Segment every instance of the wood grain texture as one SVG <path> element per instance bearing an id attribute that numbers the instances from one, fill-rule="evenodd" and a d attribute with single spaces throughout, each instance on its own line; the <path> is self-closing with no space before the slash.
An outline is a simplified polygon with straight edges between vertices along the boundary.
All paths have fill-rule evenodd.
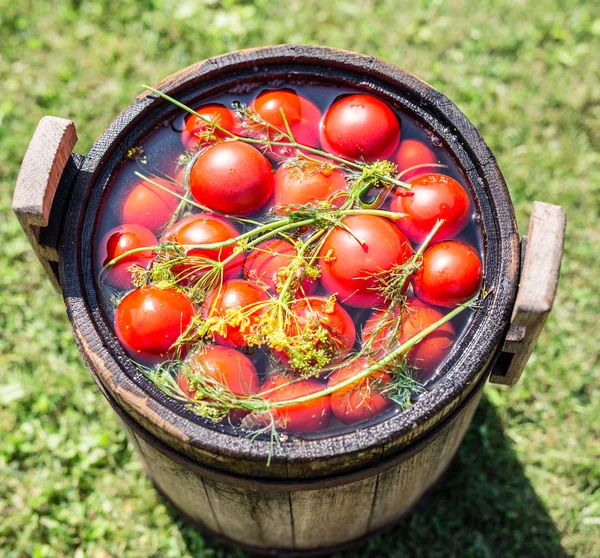
<path id="1" fill-rule="evenodd" d="M 40 121 L 33 135 L 23 160 L 17 180 L 12 202 L 12 207 L 37 257 L 54 287 L 59 293 L 61 290 L 55 266 L 49 262 L 59 262 L 58 250 L 53 246 L 48 246 L 40 242 L 40 229 L 48 226 L 53 202 L 63 171 L 77 141 L 77 136 L 74 123 L 68 120 L 51 116 L 45 116 Z"/>
<path id="2" fill-rule="evenodd" d="M 537 201 L 533 205 L 519 285 L 511 320 L 511 324 L 503 348 L 505 352 L 513 355 L 504 375 L 494 374 L 490 377 L 492 382 L 511 386 L 518 382 L 533 350 L 553 305 L 559 280 L 561 263 L 563 254 L 566 223 L 566 215 L 562 207 Z"/>

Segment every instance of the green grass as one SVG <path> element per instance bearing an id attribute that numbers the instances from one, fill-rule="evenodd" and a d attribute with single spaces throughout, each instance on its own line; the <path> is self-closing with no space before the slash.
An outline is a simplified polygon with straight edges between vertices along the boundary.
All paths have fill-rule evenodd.
<path id="1" fill-rule="evenodd" d="M 7 556 L 120 556 L 228 556 L 231 551 L 186 527 L 158 497 L 140 469 L 112 413 L 84 367 L 74 343 L 60 298 L 52 291 L 9 208 L 12 190 L 27 143 L 40 117 L 47 113 L 75 120 L 80 138 L 77 150 L 83 154 L 109 122 L 140 90 L 140 83 L 152 83 L 190 63 L 237 48 L 287 42 L 323 44 L 376 55 L 418 75 L 452 98 L 483 134 L 498 159 L 513 196 L 521 230 L 525 230 L 533 199 L 563 204 L 569 217 L 565 258 L 557 303 L 520 385 L 510 390 L 491 386 L 456 461 L 444 481 L 405 524 L 361 550 L 356 556 L 600 556 L 600 374 L 598 364 L 598 293 L 600 230 L 600 11 L 595 1 L 450 2 L 419 0 L 398 6 L 398 0 L 287 0 L 282 2 L 218 0 L 144 0 L 48 2 L 0 0 L 0 394 L 0 554 Z"/>

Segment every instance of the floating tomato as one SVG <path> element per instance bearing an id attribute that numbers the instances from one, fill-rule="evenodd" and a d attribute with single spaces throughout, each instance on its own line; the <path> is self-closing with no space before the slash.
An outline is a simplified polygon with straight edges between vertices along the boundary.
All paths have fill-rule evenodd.
<path id="1" fill-rule="evenodd" d="M 413 177 L 428 172 L 432 172 L 432 168 L 427 166 L 439 162 L 437 156 L 432 149 L 420 141 L 413 139 L 401 140 L 399 148 L 393 159 L 397 164 L 400 177 L 404 182 Z M 419 167 L 409 171 L 407 170 L 417 166 Z"/>
<path id="2" fill-rule="evenodd" d="M 220 104 L 210 104 L 196 109 L 196 112 L 214 124 L 216 124 L 230 132 L 235 132 L 236 124 L 235 116 L 232 111 Z M 182 133 L 182 142 L 186 149 L 190 150 L 195 148 L 198 143 L 202 138 L 202 134 L 208 131 L 212 127 L 209 123 L 195 115 L 190 114 L 185 120 L 185 127 Z M 225 133 L 215 129 L 215 137 L 226 140 L 229 136 Z"/>

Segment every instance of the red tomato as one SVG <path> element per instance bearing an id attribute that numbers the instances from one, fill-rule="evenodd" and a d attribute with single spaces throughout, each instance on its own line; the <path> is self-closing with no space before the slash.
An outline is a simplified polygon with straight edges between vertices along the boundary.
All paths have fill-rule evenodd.
<path id="1" fill-rule="evenodd" d="M 107 264 L 116 257 L 136 248 L 157 246 L 157 240 L 150 230 L 139 225 L 130 224 L 117 226 L 106 233 L 100 243 L 97 261 L 99 267 Z M 152 250 L 133 254 L 121 260 L 102 274 L 102 279 L 108 282 L 112 286 L 125 290 L 134 287 L 129 269 L 135 264 L 148 270 L 155 256 Z"/>
<path id="2" fill-rule="evenodd" d="M 376 309 L 365 324 L 362 334 L 363 345 L 372 335 L 375 335 L 372 346 L 376 356 L 382 356 L 392 351 L 434 323 L 443 318 L 444 314 L 437 309 L 413 297 L 408 297 L 406 307 L 402 313 L 394 312 L 388 315 L 384 309 Z M 407 353 L 409 364 L 417 368 L 416 377 L 422 382 L 429 380 L 448 354 L 456 338 L 456 331 L 451 322 L 447 322 L 423 339 Z"/>
<path id="3" fill-rule="evenodd" d="M 182 244 L 192 245 L 209 244 L 225 241 L 237 237 L 240 233 L 226 218 L 211 214 L 202 213 L 189 216 L 179 221 L 163 235 L 162 241 L 170 240 Z M 233 254 L 234 244 L 218 249 L 193 249 L 188 252 L 188 256 L 218 261 L 223 261 Z M 180 275 L 186 274 L 187 283 L 191 283 L 208 269 L 199 270 L 197 266 L 202 266 L 202 262 L 190 260 L 184 264 L 178 265 L 173 268 L 174 272 Z M 224 275 L 225 280 L 235 278 L 240 275 L 245 256 L 241 252 L 231 263 L 225 266 Z"/>
<path id="4" fill-rule="evenodd" d="M 299 204 L 297 205 L 313 204 L 318 201 L 330 199 L 338 208 L 343 203 L 345 196 L 339 194 L 346 192 L 346 182 L 342 173 L 337 170 L 328 169 L 316 163 L 312 163 L 305 168 L 291 168 L 282 164 L 275 173 L 274 196 L 276 205 Z"/>
<path id="5" fill-rule="evenodd" d="M 398 166 L 398 170 L 401 176 L 400 177 L 404 182 L 413 177 L 427 172 L 431 172 L 432 168 L 427 166 L 418 168 L 407 172 L 403 172 L 410 168 L 420 165 L 426 165 L 438 163 L 438 158 L 434 151 L 420 141 L 412 139 L 405 139 L 400 142 L 399 148 L 394 158 L 394 160 Z"/>
<path id="6" fill-rule="evenodd" d="M 325 150 L 339 156 L 370 161 L 386 159 L 390 157 L 398 145 L 400 138 L 400 124 L 397 117 L 387 104 L 373 96 L 362 94 L 356 94 L 344 97 L 336 101 L 325 114 L 321 126 L 321 144 Z"/>
<path id="7" fill-rule="evenodd" d="M 191 171 L 190 178 L 190 192 L 197 202 L 213 210 L 223 213 L 237 215 L 246 215 L 254 213 L 264 206 L 273 193 L 273 173 L 270 163 L 262 153 L 253 147 L 240 141 L 230 141 L 211 146 L 198 157 Z"/>
<path id="8" fill-rule="evenodd" d="M 382 217 L 367 215 L 359 215 L 344 218 L 343 223 L 349 227 L 365 244 L 360 244 L 357 238 L 342 228 L 337 228 L 329 235 L 320 252 L 321 284 L 332 293 L 338 293 L 338 297 L 341 302 L 353 307 L 366 308 L 375 306 L 383 300 L 377 291 L 377 275 L 390 270 L 395 264 L 403 264 L 412 254 L 412 249 L 408 240 L 395 224 Z"/>
<path id="9" fill-rule="evenodd" d="M 285 271 L 292 261 L 293 257 L 297 255 L 297 251 L 293 244 L 287 241 L 280 239 L 269 239 L 257 245 L 247 256 L 244 265 L 244 275 L 248 280 L 258 282 L 267 287 L 268 291 L 275 293 L 277 292 L 277 284 L 283 283 L 279 275 L 282 270 Z M 305 277 L 302 281 L 302 286 L 303 294 L 308 295 L 312 294 L 317 288 L 318 282 Z"/>
<path id="10" fill-rule="evenodd" d="M 422 300 L 433 305 L 451 308 L 468 300 L 477 293 L 482 283 L 482 263 L 476 251 L 472 248 L 460 242 L 454 241 L 442 241 L 429 247 L 423 256 L 422 265 L 413 278 L 413 285 L 416 295 Z"/>
<path id="11" fill-rule="evenodd" d="M 265 307 L 259 303 L 266 301 L 269 297 L 261 288 L 254 284 L 243 280 L 232 280 L 226 282 L 209 294 L 202 307 L 202 313 L 205 318 L 225 318 L 228 310 L 244 309 L 247 320 L 238 325 L 223 325 L 223 332 L 214 334 L 215 341 L 220 344 L 233 347 L 246 347 L 244 333 L 248 333 Z"/>
<path id="12" fill-rule="evenodd" d="M 352 424 L 373 418 L 380 414 L 392 405 L 392 401 L 381 393 L 381 389 L 392 380 L 390 375 L 381 371 L 376 371 L 370 375 L 330 394 L 332 412 L 340 421 L 346 424 Z M 351 378 L 373 364 L 366 359 L 361 358 L 334 372 L 330 377 L 327 386 L 331 387 Z"/>
<path id="13" fill-rule="evenodd" d="M 471 215 L 471 205 L 469 197 L 464 188 L 453 178 L 440 174 L 431 173 L 414 178 L 410 182 L 413 187 L 412 191 L 397 189 L 391 203 L 392 211 L 406 214 L 407 216 L 398 220 L 398 225 L 412 242 L 423 242 L 436 223 L 439 218 L 445 220 L 434 239 L 441 240 L 452 238 L 462 231 L 469 222 Z"/>
<path id="14" fill-rule="evenodd" d="M 206 118 L 211 122 L 220 126 L 230 132 L 235 132 L 236 124 L 236 120 L 233 112 L 224 106 L 219 104 L 211 104 L 195 109 L 197 113 Z M 197 116 L 190 114 L 185 118 L 185 127 L 182 133 L 182 143 L 187 150 L 195 149 L 203 133 L 210 128 L 209 124 Z M 215 134 L 218 138 L 225 139 L 230 136 L 216 129 Z"/>
<path id="15" fill-rule="evenodd" d="M 158 187 L 146 181 L 141 181 L 127 194 L 121 210 L 121 219 L 123 223 L 141 225 L 147 228 L 154 234 L 159 234 L 171 218 L 180 201 L 177 197 Z M 183 190 L 179 187 L 165 180 L 152 177 L 153 181 L 174 192 L 183 195 Z"/>
<path id="16" fill-rule="evenodd" d="M 294 433 L 313 432 L 325 429 L 328 425 L 331 412 L 330 397 L 326 395 L 306 402 L 275 408 L 271 412 L 276 423 L 289 432 Z M 264 394 L 265 398 L 273 402 L 291 400 L 318 392 L 325 389 L 325 385 L 314 378 L 302 379 L 295 379 L 288 375 L 280 374 L 272 376 L 265 381 L 261 387 L 259 394 Z"/>
<path id="17" fill-rule="evenodd" d="M 180 292 L 173 289 L 158 289 L 152 285 L 136 289 L 127 295 L 120 303 L 115 313 L 114 328 L 119 341 L 133 359 L 146 363 L 156 363 L 173 356 L 173 345 L 190 324 L 195 313 L 195 309 L 189 298 Z"/>

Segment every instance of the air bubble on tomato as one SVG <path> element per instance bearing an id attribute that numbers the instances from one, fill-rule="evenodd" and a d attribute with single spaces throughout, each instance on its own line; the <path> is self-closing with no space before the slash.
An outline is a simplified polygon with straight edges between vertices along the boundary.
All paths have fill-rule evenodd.
<path id="1" fill-rule="evenodd" d="M 249 281 L 253 281 L 265 287 L 270 292 L 274 294 L 277 292 L 277 284 L 282 285 L 286 278 L 285 272 L 298 252 L 292 243 L 282 239 L 269 239 L 255 246 L 248 254 L 244 263 L 244 275 Z M 301 283 L 303 295 L 312 295 L 317 288 L 319 282 L 305 276 Z"/>
<path id="2" fill-rule="evenodd" d="M 244 335 L 249 333 L 264 310 L 264 304 L 260 304 L 269 299 L 265 291 L 255 284 L 240 279 L 227 281 L 211 292 L 205 300 L 202 307 L 202 314 L 205 319 L 216 319 L 225 320 L 228 312 L 238 309 L 243 310 L 245 318 L 240 324 L 236 325 L 225 324 L 222 328 L 220 333 L 214 333 L 215 342 L 227 346 L 240 348 L 246 346 Z"/>
<path id="3" fill-rule="evenodd" d="M 350 229 L 353 234 L 342 228 L 338 227 L 329 235 L 320 252 L 319 264 L 321 272 L 321 283 L 329 292 L 338 294 L 338 300 L 351 307 L 364 308 L 375 307 L 383 301 L 379 290 L 378 276 L 389 271 L 395 266 L 403 264 L 412 256 L 413 250 L 407 238 L 394 223 L 382 217 L 369 215 L 357 215 L 344 218 L 342 223 Z"/>
<path id="4" fill-rule="evenodd" d="M 153 247 L 157 245 L 157 240 L 153 233 L 145 227 L 133 224 L 127 224 L 118 226 L 108 231 L 100 241 L 96 260 L 101 280 L 116 288 L 124 290 L 134 288 L 130 268 L 135 265 L 148 270 L 154 258 L 154 250 L 149 250 L 129 255 L 105 270 L 101 268 L 117 257 L 131 250 L 144 247 Z"/>
<path id="5" fill-rule="evenodd" d="M 308 401 L 274 408 L 269 411 L 276 425 L 288 432 L 297 433 L 315 432 L 325 429 L 329 424 L 331 412 L 330 398 L 328 394 Z M 325 384 L 313 378 L 300 379 L 284 374 L 277 374 L 268 378 L 260 388 L 259 395 L 272 402 L 287 401 L 314 394 L 325 389 Z M 262 416 L 264 423 L 266 418 Z"/>
<path id="6" fill-rule="evenodd" d="M 384 394 L 386 385 L 392 382 L 391 376 L 383 371 L 376 371 L 371 374 L 331 393 L 331 408 L 334 415 L 342 422 L 346 424 L 353 424 L 374 418 L 390 407 L 393 402 Z M 331 388 L 342 382 L 350 379 L 371 366 L 373 363 L 364 358 L 360 358 L 337 370 L 329 377 L 327 387 Z"/>
<path id="7" fill-rule="evenodd" d="M 422 243 L 440 218 L 445 220 L 433 240 L 446 240 L 454 237 L 465 228 L 471 218 L 471 203 L 468 195 L 464 188 L 455 179 L 442 174 L 430 173 L 411 179 L 412 191 L 397 189 L 391 203 L 391 211 L 406 214 L 397 221 L 399 227 L 412 242 Z"/>
<path id="8" fill-rule="evenodd" d="M 231 133 L 235 133 L 236 125 L 236 119 L 234 113 L 225 106 L 218 104 L 209 104 L 196 109 L 196 112 L 213 123 L 218 125 Z M 196 149 L 199 142 L 202 143 L 202 135 L 211 129 L 211 125 L 204 120 L 193 114 L 189 114 L 185 120 L 185 126 L 181 136 L 184 147 L 188 150 Z M 219 130 L 215 129 L 215 136 L 220 139 L 226 139 L 230 136 Z"/>
<path id="9" fill-rule="evenodd" d="M 160 234 L 171 218 L 180 201 L 177 197 L 164 189 L 165 188 L 179 195 L 184 193 L 183 189 L 179 186 L 161 178 L 151 177 L 152 181 L 160 184 L 162 188 L 145 180 L 141 180 L 127 194 L 121 209 L 121 219 L 122 223 L 142 225 L 156 235 Z"/>
<path id="10" fill-rule="evenodd" d="M 455 241 L 443 241 L 430 246 L 424 253 L 421 266 L 413 278 L 413 287 L 416 295 L 423 301 L 436 306 L 452 308 L 467 301 L 477 293 L 482 284 L 483 269 L 481 261 L 476 251 L 468 245 Z"/>
<path id="11" fill-rule="evenodd" d="M 433 171 L 432 167 L 427 165 L 437 164 L 439 161 L 437 156 L 433 150 L 422 142 L 415 139 L 405 139 L 400 142 L 399 148 L 392 160 L 397 164 L 399 173 L 401 180 L 406 181 L 421 174 Z"/>
<path id="12" fill-rule="evenodd" d="M 174 344 L 191 323 L 195 313 L 194 306 L 186 295 L 174 289 L 162 289 L 152 286 L 146 286 L 134 290 L 125 296 L 118 306 L 115 314 L 114 323 L 115 332 L 121 344 L 132 358 L 142 363 L 152 364 L 160 362 L 173 356 L 175 352 Z"/>
<path id="13" fill-rule="evenodd" d="M 363 94 L 357 94 L 343 97 L 335 102 L 324 115 L 321 125 L 321 144 L 325 150 L 338 156 L 369 161 L 388 159 L 397 147 L 400 139 L 400 123 L 397 117 L 387 104 L 375 97 Z"/>
<path id="14" fill-rule="evenodd" d="M 190 175 L 190 191 L 194 199 L 200 204 L 212 210 L 231 215 L 248 215 L 254 213 L 263 207 L 272 195 L 274 181 L 272 168 L 267 158 L 257 149 L 240 141 L 227 141 L 210 147 L 200 154 L 193 166 Z"/>

